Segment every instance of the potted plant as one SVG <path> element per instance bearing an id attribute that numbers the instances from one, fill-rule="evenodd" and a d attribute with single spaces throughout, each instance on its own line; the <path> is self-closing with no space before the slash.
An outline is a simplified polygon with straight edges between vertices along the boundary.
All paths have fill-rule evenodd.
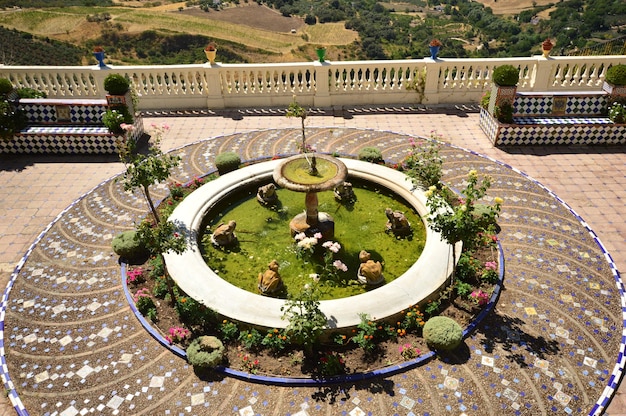
<path id="1" fill-rule="evenodd" d="M 217 50 L 217 45 L 213 42 L 209 42 L 205 48 L 204 50 L 207 58 L 210 64 L 212 65 L 216 62 L 215 61 Z"/>
<path id="2" fill-rule="evenodd" d="M 320 62 L 324 62 L 325 60 L 325 56 L 326 50 L 324 47 L 320 46 L 316 48 L 316 53 Z"/>
<path id="3" fill-rule="evenodd" d="M 606 72 L 605 77 L 605 81 L 603 86 L 603 90 L 614 96 L 626 96 L 626 65 L 622 64 L 610 66 Z"/>
<path id="4" fill-rule="evenodd" d="M 442 46 L 442 45 L 441 41 L 437 39 L 432 39 L 429 44 L 429 48 L 431 56 L 431 59 L 436 60 L 439 52 Z"/>
<path id="5" fill-rule="evenodd" d="M 547 39 L 543 41 L 542 46 L 542 53 L 545 58 L 547 58 L 549 55 L 554 45 L 550 39 L 551 38 L 547 38 Z"/>
<path id="6" fill-rule="evenodd" d="M 507 64 L 495 68 L 492 73 L 493 86 L 490 98 L 488 112 L 493 115 L 497 107 L 501 109 L 506 102 L 513 108 L 517 88 L 517 84 L 519 81 L 519 68 Z"/>
<path id="7" fill-rule="evenodd" d="M 104 62 L 104 56 L 105 58 L 104 50 L 101 46 L 98 46 L 94 47 L 93 52 L 94 56 L 98 62 L 98 66 L 101 68 L 107 68 L 107 67 Z"/>
<path id="8" fill-rule="evenodd" d="M 113 73 L 108 75 L 104 80 L 104 89 L 111 95 L 123 96 L 129 91 L 130 87 L 130 81 L 125 77 L 117 73 Z"/>

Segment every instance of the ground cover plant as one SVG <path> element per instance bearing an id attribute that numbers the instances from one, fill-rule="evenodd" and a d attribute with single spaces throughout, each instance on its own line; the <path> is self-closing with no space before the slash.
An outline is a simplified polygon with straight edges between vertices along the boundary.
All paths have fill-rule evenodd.
<path id="1" fill-rule="evenodd" d="M 314 281 L 289 297 L 283 309 L 286 328 L 258 329 L 244 326 L 223 317 L 188 296 L 174 285 L 170 287 L 162 257 L 154 254 L 145 264 L 130 266 L 127 270 L 128 287 L 146 317 L 168 342 L 186 349 L 201 336 L 213 336 L 222 342 L 224 348 L 222 364 L 241 371 L 264 375 L 324 378 L 337 375 L 365 372 L 414 359 L 431 350 L 422 333 L 422 329 L 432 316 L 446 316 L 464 328 L 487 303 L 498 279 L 498 254 L 494 227 L 501 200 L 477 217 L 474 212 L 478 198 L 477 183 L 486 192 L 489 180 L 484 176 L 480 182 L 477 172 L 468 173 L 469 181 L 460 198 L 449 193 L 443 183 L 430 189 L 432 204 L 438 204 L 443 194 L 451 202 L 450 215 L 462 224 L 474 221 L 479 226 L 466 228 L 462 236 L 468 243 L 457 266 L 454 279 L 436 298 L 424 305 L 414 305 L 392 319 L 377 320 L 362 312 L 357 327 L 344 331 L 330 331 L 324 327 L 327 318 L 319 308 L 319 291 Z M 184 197 L 215 176 L 197 178 L 186 184 L 170 183 L 170 196 L 159 205 L 160 217 L 165 219 Z M 407 162 L 413 157 L 413 163 L 403 163 L 396 166 L 412 176 L 411 168 L 417 166 L 414 158 L 423 157 L 431 164 L 438 165 L 437 149 L 419 146 L 412 142 Z M 437 166 L 427 169 L 420 165 L 419 171 L 431 172 L 427 176 L 432 180 L 432 171 L 437 172 Z M 436 223 L 447 224 L 444 220 L 432 220 Z M 470 231 L 476 230 L 476 236 L 469 235 Z M 151 297 L 152 302 L 145 299 L 146 295 Z M 418 149 L 425 149 L 421 156 Z"/>

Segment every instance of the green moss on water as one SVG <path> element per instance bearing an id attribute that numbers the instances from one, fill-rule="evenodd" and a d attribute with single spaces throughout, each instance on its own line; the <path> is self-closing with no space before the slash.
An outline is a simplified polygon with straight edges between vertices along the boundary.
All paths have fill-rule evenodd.
<path id="1" fill-rule="evenodd" d="M 335 177 L 338 171 L 337 165 L 327 160 L 319 158 L 316 158 L 316 164 L 317 174 L 313 176 L 310 172 L 310 168 L 309 161 L 311 157 L 308 158 L 296 159 L 286 163 L 283 167 L 281 172 L 284 177 L 290 181 L 296 183 L 306 185 L 320 184 Z"/>
<path id="2" fill-rule="evenodd" d="M 304 194 L 282 189 L 277 190 L 280 203 L 276 208 L 271 209 L 260 205 L 255 198 L 258 186 L 240 191 L 239 196 L 223 201 L 207 213 L 201 238 L 204 258 L 208 265 L 225 280 L 247 291 L 258 293 L 257 284 L 258 274 L 264 272 L 271 261 L 276 258 L 280 266 L 279 272 L 288 291 L 298 291 L 307 283 L 313 282 L 309 274 L 322 272 L 325 249 L 320 244 L 313 254 L 299 258 L 296 253 L 296 244 L 290 234 L 289 222 L 295 215 L 304 211 Z M 334 257 L 343 261 L 348 267 L 348 272 L 340 274 L 341 282 L 320 282 L 324 300 L 356 295 L 369 290 L 355 280 L 359 263 L 358 254 L 362 249 L 370 252 L 373 260 L 382 262 L 386 284 L 402 275 L 417 259 L 423 250 L 425 239 L 425 231 L 422 221 L 410 205 L 387 190 L 351 179 L 357 199 L 353 205 L 345 206 L 335 201 L 332 191 L 318 193 L 319 211 L 329 213 L 335 220 L 335 241 L 339 242 L 343 249 Z M 387 207 L 404 212 L 412 225 L 413 231 L 412 236 L 399 238 L 385 231 L 386 217 L 384 211 Z M 211 232 L 219 223 L 235 220 L 237 224 L 235 232 L 238 238 L 238 244 L 228 249 L 213 247 L 209 238 Z"/>

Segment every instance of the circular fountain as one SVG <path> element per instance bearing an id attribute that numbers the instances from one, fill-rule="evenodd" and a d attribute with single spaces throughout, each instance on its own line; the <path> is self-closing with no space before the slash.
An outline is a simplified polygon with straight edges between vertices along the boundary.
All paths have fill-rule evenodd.
<path id="1" fill-rule="evenodd" d="M 206 184 L 184 199 L 169 217 L 188 238 L 188 249 L 180 254 L 168 253 L 164 255 L 168 270 L 178 286 L 190 296 L 228 318 L 258 327 L 273 328 L 285 328 L 289 322 L 282 319 L 284 300 L 260 295 L 244 290 L 225 281 L 204 262 L 199 245 L 198 237 L 201 233 L 203 220 L 208 212 L 230 194 L 246 186 L 257 186 L 271 182 L 277 170 L 285 173 L 285 166 L 290 164 L 284 160 L 276 160 L 257 164 L 232 172 Z M 374 319 L 382 319 L 399 314 L 402 310 L 431 298 L 443 287 L 453 268 L 452 247 L 443 240 L 440 234 L 427 227 L 425 244 L 421 255 L 401 276 L 377 289 L 357 295 L 338 299 L 321 301 L 320 308 L 328 318 L 328 328 L 346 328 L 356 326 L 360 321 L 359 313 L 366 313 Z M 340 159 L 350 176 L 390 190 L 411 205 L 424 221 L 429 215 L 423 190 L 413 188 L 412 182 L 401 172 L 379 165 L 351 159 Z M 345 179 L 345 176 L 337 174 L 341 165 L 331 162 L 337 171 L 322 181 L 329 190 L 332 186 L 326 181 Z M 284 175 L 296 186 L 304 179 L 294 180 L 291 173 Z M 385 207 L 372 208 L 383 211 Z"/>
<path id="2" fill-rule="evenodd" d="M 290 221 L 290 227 L 292 234 L 303 233 L 311 235 L 319 231 L 325 239 L 332 239 L 334 235 L 334 218 L 326 212 L 318 212 L 318 192 L 331 190 L 345 181 L 348 173 L 345 164 L 337 158 L 328 155 L 313 153 L 304 153 L 286 159 L 273 170 L 273 179 L 279 186 L 292 191 L 305 193 L 305 212 L 297 215 Z"/>

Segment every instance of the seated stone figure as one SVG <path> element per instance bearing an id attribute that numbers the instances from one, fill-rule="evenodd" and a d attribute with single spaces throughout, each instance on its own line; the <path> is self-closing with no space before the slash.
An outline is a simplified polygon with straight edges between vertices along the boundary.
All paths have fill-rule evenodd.
<path id="1" fill-rule="evenodd" d="M 236 225 L 235 221 L 232 220 L 227 223 L 221 223 L 215 230 L 211 236 L 211 241 L 214 245 L 223 246 L 230 245 L 236 241 L 236 236 L 234 232 Z"/>
<path id="2" fill-rule="evenodd" d="M 359 254 L 359 259 L 361 263 L 359 267 L 357 277 L 359 282 L 363 284 L 374 285 L 381 283 L 384 279 L 382 272 L 382 266 L 380 262 L 375 262 L 371 260 L 371 256 L 369 252 L 362 250 Z"/>
<path id="3" fill-rule="evenodd" d="M 334 189 L 334 196 L 336 200 L 343 202 L 350 202 L 354 201 L 355 197 L 354 190 L 353 192 L 352 183 L 344 181 L 338 185 Z"/>
<path id="4" fill-rule="evenodd" d="M 391 231 L 395 234 L 399 234 L 400 235 L 405 234 L 409 234 L 411 230 L 410 224 L 408 220 L 404 214 L 400 211 L 394 211 L 389 208 L 386 208 L 385 211 L 388 221 L 386 224 L 386 230 Z"/>
<path id="5" fill-rule="evenodd" d="M 278 272 L 279 266 L 276 260 L 272 260 L 268 265 L 268 270 L 258 275 L 258 287 L 259 291 L 263 294 L 272 294 L 278 291 L 283 288 L 283 283 L 281 278 Z"/>
<path id="6" fill-rule="evenodd" d="M 258 188 L 257 197 L 258 202 L 265 206 L 273 205 L 278 201 L 278 196 L 276 193 L 276 188 L 273 182 L 265 185 Z"/>

